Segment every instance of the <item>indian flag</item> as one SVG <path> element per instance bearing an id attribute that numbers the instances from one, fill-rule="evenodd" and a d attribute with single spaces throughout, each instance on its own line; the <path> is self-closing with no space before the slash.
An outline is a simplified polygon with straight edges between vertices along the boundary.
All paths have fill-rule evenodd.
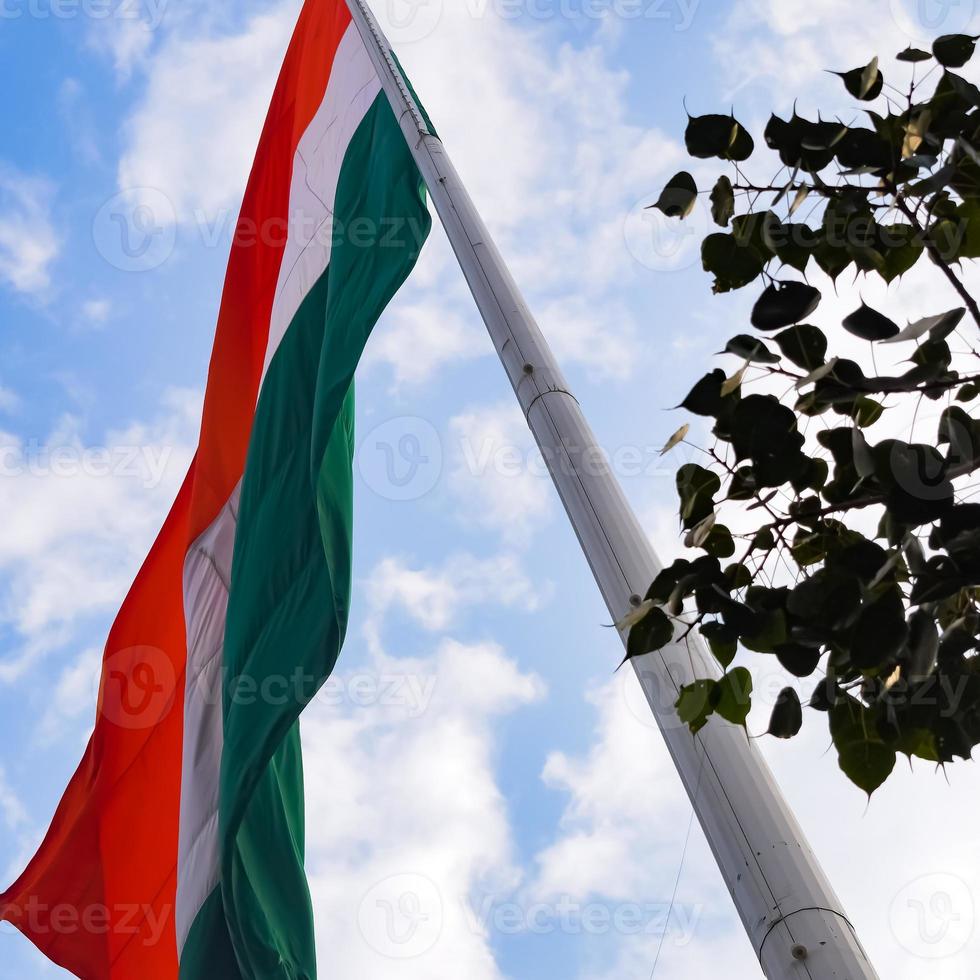
<path id="1" fill-rule="evenodd" d="M 421 179 L 344 0 L 307 0 L 285 58 L 253 166 L 226 277 L 209 374 L 198 450 L 175 503 L 113 626 L 106 646 L 97 725 L 39 851 L 18 881 L 0 897 L 0 914 L 27 935 L 49 958 L 85 980 L 315 978 L 313 914 L 304 868 L 304 799 L 298 717 L 334 667 L 345 634 L 351 588 L 354 370 L 376 320 L 411 271 L 430 226 Z"/>

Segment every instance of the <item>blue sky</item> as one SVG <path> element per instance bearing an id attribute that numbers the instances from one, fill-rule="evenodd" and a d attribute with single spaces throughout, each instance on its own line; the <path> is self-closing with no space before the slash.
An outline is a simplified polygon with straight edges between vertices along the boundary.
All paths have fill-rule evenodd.
<path id="1" fill-rule="evenodd" d="M 378 327 L 359 375 L 356 589 L 350 637 L 336 680 L 305 716 L 312 880 L 323 976 L 406 978 L 650 978 L 691 814 L 630 674 L 613 673 L 622 651 L 538 459 L 440 229 L 436 226 L 416 272 Z M 0 60 L 9 92 L 0 139 L 0 505 L 0 879 L 11 880 L 34 848 L 82 751 L 94 710 L 99 651 L 111 619 L 174 495 L 192 451 L 231 225 L 296 7 L 294 0 L 237 3 L 5 0 L 0 5 Z M 974 1 L 714 0 L 374 0 L 400 56 L 539 319 L 659 552 L 678 552 L 671 474 L 683 457 L 660 460 L 656 451 L 683 420 L 670 411 L 746 317 L 750 297 L 714 298 L 697 262 L 696 237 L 656 223 L 642 210 L 683 162 L 684 114 L 734 107 L 757 134 L 771 110 L 841 98 L 825 67 L 847 68 L 980 22 Z M 973 924 L 980 895 L 972 771 L 899 773 L 870 806 L 837 772 L 820 718 L 792 745 L 761 743 L 884 977 L 965 980 L 980 951 Z M 737 980 L 760 975 L 699 830 L 694 831 L 656 973 L 658 980 L 699 977 L 721 964 Z M 0 925 L 0 979 L 58 975 L 19 937 Z M 426 920 L 408 942 L 395 944 L 370 911 L 396 899 L 415 893 Z M 941 285 L 913 278 L 879 298 L 899 311 L 946 309 Z M 768 705 L 788 679 L 767 671 L 750 729 L 763 730 Z"/>

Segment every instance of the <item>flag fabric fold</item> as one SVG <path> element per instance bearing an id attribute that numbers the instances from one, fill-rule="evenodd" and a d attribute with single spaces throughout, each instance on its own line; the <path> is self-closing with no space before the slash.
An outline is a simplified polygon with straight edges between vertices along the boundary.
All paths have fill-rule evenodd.
<path id="1" fill-rule="evenodd" d="M 365 344 L 382 311 L 412 270 L 431 224 L 418 171 L 344 0 L 307 0 L 285 58 L 248 183 L 226 276 L 209 374 L 199 448 L 175 503 L 109 634 L 95 731 L 39 850 L 19 880 L 0 896 L 0 912 L 52 960 L 85 980 L 313 979 L 316 975 L 312 908 L 304 870 L 304 808 L 299 716 L 333 669 L 345 635 L 351 589 L 354 372 Z"/>

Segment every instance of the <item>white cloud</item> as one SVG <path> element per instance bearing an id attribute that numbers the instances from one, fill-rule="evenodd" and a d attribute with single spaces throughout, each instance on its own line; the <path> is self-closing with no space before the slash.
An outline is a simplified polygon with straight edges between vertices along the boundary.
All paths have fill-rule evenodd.
<path id="1" fill-rule="evenodd" d="M 81 733 L 81 739 L 87 739 L 93 725 L 101 675 L 102 651 L 96 647 L 84 651 L 66 667 L 58 678 L 39 725 L 37 738 L 45 745 L 53 743 L 68 735 Z M 82 725 L 82 721 L 92 721 L 86 726 Z"/>
<path id="2" fill-rule="evenodd" d="M 490 604 L 530 612 L 537 609 L 551 597 L 551 583 L 537 584 L 530 580 L 517 558 L 507 554 L 488 559 L 479 559 L 467 554 L 458 554 L 447 558 L 440 568 L 412 568 L 402 558 L 388 557 L 378 564 L 364 584 L 370 613 L 365 622 L 364 631 L 371 650 L 378 655 L 384 651 L 382 632 L 385 619 L 394 611 L 401 612 L 427 632 L 443 632 L 457 624 L 466 612 L 477 606 Z"/>
<path id="3" fill-rule="evenodd" d="M 552 516 L 552 488 L 543 459 L 535 446 L 520 408 L 512 401 L 503 404 L 471 409 L 451 419 L 449 426 L 452 444 L 450 486 L 458 500 L 460 519 L 499 532 L 510 547 L 523 547 Z"/>
<path id="4" fill-rule="evenodd" d="M 57 102 L 60 119 L 73 150 L 76 158 L 89 165 L 95 165 L 103 162 L 98 140 L 99 131 L 95 125 L 87 92 L 81 82 L 77 78 L 69 77 L 63 80 L 58 91 Z"/>
<path id="5" fill-rule="evenodd" d="M 829 93 L 841 96 L 845 93 L 838 77 L 823 74 L 824 69 L 847 70 L 868 63 L 875 54 L 892 65 L 893 56 L 910 44 L 928 47 L 938 35 L 969 30 L 976 33 L 980 12 L 973 2 L 932 3 L 921 0 L 883 0 L 874 14 L 869 16 L 869 7 L 844 0 L 742 0 L 733 6 L 726 30 L 715 39 L 715 52 L 733 89 L 760 85 L 781 108 L 791 106 L 798 95 L 802 100 L 801 111 L 813 107 L 813 101 Z"/>
<path id="6" fill-rule="evenodd" d="M 422 715 L 376 705 L 326 710 L 314 703 L 304 716 L 308 825 L 308 864 L 320 950 L 328 950 L 332 972 L 345 977 L 383 976 L 395 980 L 449 980 L 463 975 L 474 980 L 502 980 L 486 935 L 465 912 L 469 898 L 476 888 L 511 886 L 518 876 L 506 805 L 496 781 L 493 762 L 495 720 L 540 699 L 545 691 L 540 679 L 521 672 L 496 644 L 466 645 L 447 639 L 430 656 L 414 660 L 379 658 L 372 665 L 379 671 L 431 679 L 434 695 Z"/>
<path id="7" fill-rule="evenodd" d="M 632 373 L 637 359 L 631 316 L 614 295 L 636 272 L 622 233 L 625 213 L 681 155 L 676 142 L 625 121 L 626 74 L 607 65 L 608 49 L 600 40 L 554 51 L 542 34 L 525 30 L 491 8 L 481 17 L 470 16 L 464 5 L 444 4 L 435 30 L 418 43 L 399 45 L 399 53 L 471 191 L 566 363 L 582 364 L 593 377 L 621 379 Z M 169 198 L 179 221 L 229 222 L 242 191 L 285 44 L 295 17 L 295 2 L 274 3 L 234 29 L 207 19 L 190 26 L 187 18 L 167 18 L 145 60 L 146 88 L 125 128 L 118 180 L 121 190 L 154 189 Z M 489 353 L 490 345 L 466 325 L 479 322 L 448 248 L 434 242 L 367 354 L 365 362 L 391 364 L 397 385 L 427 382 L 442 365 Z M 610 313 L 599 318 L 586 312 L 605 307 Z M 380 17 L 394 12 L 384 3 Z"/>
<path id="8" fill-rule="evenodd" d="M 412 299 L 396 303 L 368 344 L 362 362 L 363 369 L 380 364 L 389 365 L 397 389 L 404 386 L 425 384 L 431 381 L 444 366 L 484 356 L 492 351 L 492 347 L 477 313 L 470 303 L 469 317 L 462 312 L 467 309 L 465 298 L 452 308 L 447 308 L 444 297 L 423 294 L 422 289 L 414 289 Z"/>
<path id="9" fill-rule="evenodd" d="M 0 663 L 0 682 L 17 679 L 36 656 L 67 640 L 71 627 L 88 614 L 110 611 L 121 599 L 161 524 L 190 461 L 199 419 L 199 395 L 175 390 L 166 396 L 158 418 L 109 433 L 95 446 L 81 438 L 76 420 L 68 418 L 45 440 L 35 443 L 0 432 L 0 507 L 7 518 L 7 530 L 0 542 L 0 624 L 15 631 L 21 649 Z"/>
<path id="10" fill-rule="evenodd" d="M 613 923 L 623 910 L 637 910 L 643 928 L 611 929 L 599 947 L 583 958 L 577 977 L 593 980 L 649 975 L 663 938 L 657 977 L 672 980 L 702 975 L 700 967 L 723 956 L 726 975 L 741 980 L 757 980 L 758 963 L 734 916 L 732 903 L 720 880 L 699 828 L 694 826 L 682 868 L 682 854 L 690 823 L 691 807 L 632 670 L 623 670 L 612 680 L 587 695 L 597 712 L 597 725 L 589 750 L 579 757 L 556 751 L 549 755 L 541 776 L 547 786 L 567 797 L 555 839 L 535 856 L 535 869 L 523 890 L 522 900 L 527 907 L 537 903 L 571 903 L 583 909 L 591 904 L 607 911 Z M 678 872 L 682 873 L 674 907 L 667 914 Z"/>
<path id="11" fill-rule="evenodd" d="M 540 326 L 551 341 L 559 363 L 574 362 L 585 366 L 587 372 L 592 380 L 626 380 L 632 374 L 641 349 L 631 312 L 621 303 L 594 305 L 592 301 L 579 296 L 554 300 L 544 304 L 539 311 Z"/>
<path id="12" fill-rule="evenodd" d="M 27 812 L 20 800 L 9 786 L 3 769 L 0 767 L 0 814 L 7 829 L 12 831 L 20 829 L 28 820 Z"/>
<path id="13" fill-rule="evenodd" d="M 759 742 L 790 805 L 794 809 L 880 974 L 898 980 L 966 980 L 974 976 L 980 936 L 975 927 L 980 910 L 979 848 L 972 830 L 977 794 L 971 773 L 955 769 L 946 776 L 923 765 L 899 768 L 871 803 L 842 777 L 828 742 L 825 716 L 810 712 L 803 734 L 791 743 L 763 739 Z M 671 897 L 691 809 L 633 673 L 625 671 L 590 695 L 599 720 L 590 748 L 582 754 L 551 753 L 541 775 L 548 786 L 567 796 L 558 833 L 535 857 L 535 870 L 523 887 L 523 902 L 596 901 L 613 910 L 623 903 L 665 902 Z M 656 976 L 672 980 L 702 975 L 705 964 L 723 956 L 727 975 L 737 980 L 758 980 L 758 966 L 699 829 L 695 824 L 680 880 L 675 915 Z M 660 937 L 616 935 L 604 954 L 584 965 L 580 976 L 593 980 L 649 974 Z M 773 697 L 788 681 L 772 672 L 759 677 L 756 705 L 747 727 L 753 733 L 765 730 Z"/>
<path id="14" fill-rule="evenodd" d="M 600 41 L 554 48 L 545 32 L 525 30 L 490 6 L 481 17 L 473 17 L 465 4 L 443 4 L 436 28 L 421 42 L 401 45 L 398 52 L 469 190 L 564 364 L 582 365 L 593 379 L 629 377 L 639 361 L 632 316 L 618 297 L 638 270 L 625 246 L 624 219 L 631 207 L 680 156 L 678 145 L 660 133 L 629 124 L 624 107 L 628 75 L 608 66 L 608 50 Z M 458 283 L 459 275 L 446 252 L 441 283 Z M 394 13 L 387 4 L 376 4 L 380 19 Z M 406 301 L 415 296 L 410 282 Z M 476 124 L 472 107 L 480 106 Z"/>
<path id="15" fill-rule="evenodd" d="M 167 196 L 180 220 L 229 218 L 242 193 L 298 7 L 290 0 L 252 18 L 238 32 L 218 29 L 211 35 L 207 19 L 191 18 L 190 23 L 178 22 L 163 38 L 146 61 L 147 87 L 124 130 L 125 149 L 117 171 L 120 190 L 139 194 L 139 189 L 150 188 Z"/>
<path id="16" fill-rule="evenodd" d="M 662 870 L 677 854 L 677 844 L 683 837 L 681 826 L 658 841 L 650 832 L 651 827 L 666 827 L 683 807 L 684 795 L 663 741 L 648 720 L 634 672 L 626 670 L 589 696 L 599 715 L 592 747 L 584 758 L 575 758 L 558 751 L 549 755 L 542 774 L 543 781 L 553 789 L 568 795 L 558 838 L 536 856 L 537 872 L 528 890 L 542 900 L 568 894 L 583 899 L 598 895 L 623 900 L 647 893 L 652 883 L 663 891 Z M 636 860 L 640 850 L 646 855 L 643 861 Z"/>
<path id="17" fill-rule="evenodd" d="M 39 297 L 51 286 L 50 268 L 60 252 L 61 243 L 53 222 L 51 210 L 54 193 L 54 186 L 43 178 L 25 175 L 0 164 L 0 280 L 17 292 Z"/>
<path id="18" fill-rule="evenodd" d="M 7 387 L 0 385 L 0 412 L 9 413 L 15 412 L 20 405 L 20 398 L 15 391 Z"/>
<path id="19" fill-rule="evenodd" d="M 96 298 L 86 301 L 82 305 L 82 314 L 84 319 L 90 324 L 96 326 L 102 326 L 107 322 L 113 311 L 113 305 L 111 300 L 107 298 Z"/>

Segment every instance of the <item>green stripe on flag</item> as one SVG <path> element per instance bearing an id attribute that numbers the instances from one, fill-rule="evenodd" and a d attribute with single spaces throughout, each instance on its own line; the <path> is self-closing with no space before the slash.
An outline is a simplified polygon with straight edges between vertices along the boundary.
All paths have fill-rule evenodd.
<path id="1" fill-rule="evenodd" d="M 224 646 L 224 746 L 221 769 L 219 833 L 221 882 L 194 923 L 181 959 L 181 980 L 267 980 L 314 980 L 316 973 L 312 910 L 303 862 L 304 818 L 298 715 L 333 670 L 346 630 L 351 584 L 353 410 L 353 374 L 363 348 L 379 316 L 412 269 L 430 227 L 421 178 L 383 93 L 368 112 L 347 149 L 336 194 L 334 239 L 329 268 L 306 297 L 272 360 L 259 397 L 242 488 Z M 230 952 L 238 966 L 229 973 Z"/>

